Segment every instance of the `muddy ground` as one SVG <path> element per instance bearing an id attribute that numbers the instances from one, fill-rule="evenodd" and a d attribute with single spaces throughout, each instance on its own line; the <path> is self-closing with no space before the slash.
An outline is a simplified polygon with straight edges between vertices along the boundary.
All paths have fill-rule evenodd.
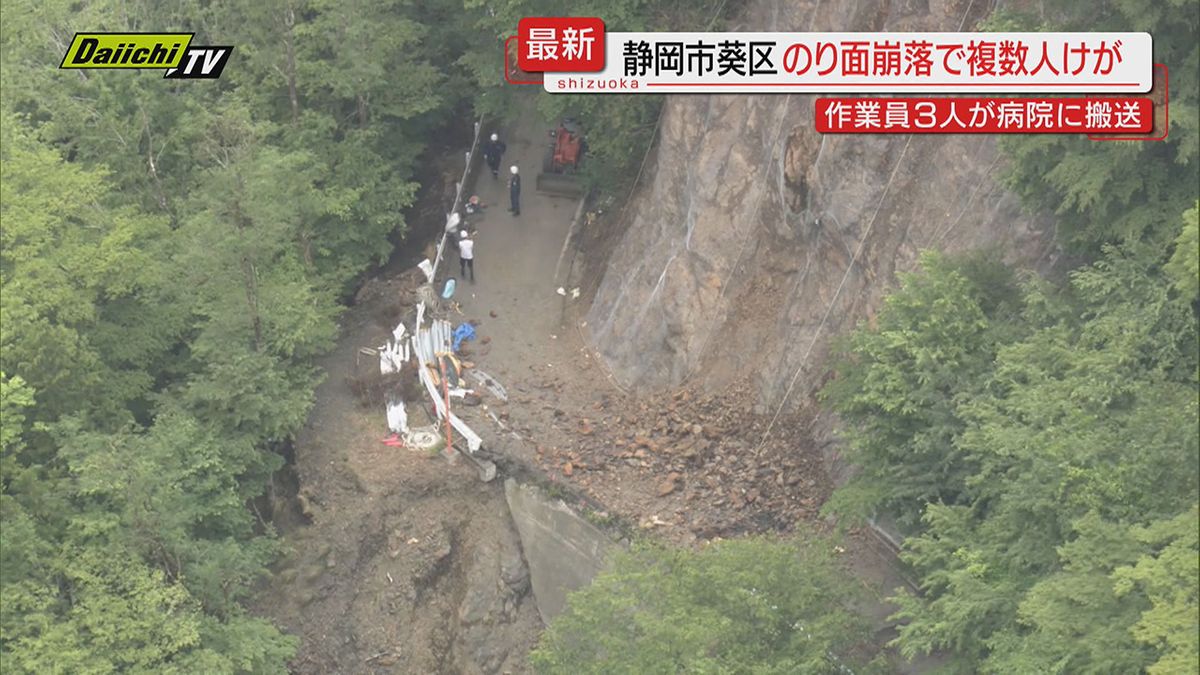
<path id="1" fill-rule="evenodd" d="M 383 331 L 373 317 L 381 308 L 370 303 L 353 309 L 345 319 L 340 347 L 322 363 L 329 376 L 317 391 L 317 405 L 296 445 L 294 470 L 301 500 L 280 500 L 275 519 L 291 552 L 278 566 L 272 585 L 260 595 L 257 610 L 274 618 L 283 629 L 302 638 L 300 653 L 291 665 L 296 673 L 473 672 L 523 672 L 526 655 L 541 629 L 517 539 L 499 486 L 480 483 L 473 468 L 463 462 L 453 465 L 435 457 L 381 444 L 387 432 L 381 409 L 364 409 L 352 391 L 349 374 L 378 366 L 374 357 L 359 355 L 358 347 L 370 345 Z"/>
<path id="2" fill-rule="evenodd" d="M 575 201 L 536 194 L 534 186 L 547 124 L 530 115 L 504 132 L 509 148 L 504 164 L 518 163 L 524 177 L 521 216 L 509 215 L 506 185 L 485 172 L 473 188 L 489 208 L 476 219 L 476 283 L 462 282 L 446 318 L 476 324 L 477 339 L 467 343 L 464 357 L 507 388 L 507 402 L 485 393 L 483 406 L 455 410 L 483 436 L 487 450 L 504 459 L 501 470 L 550 479 L 586 500 L 590 516 L 614 527 L 687 545 L 755 532 L 788 532 L 801 522 L 828 527 L 817 515 L 831 488 L 805 410 L 777 420 L 763 443 L 769 419 L 754 413 L 750 384 L 737 382 L 717 393 L 686 388 L 637 396 L 621 391 L 581 337 L 588 293 L 572 298 L 574 287 L 594 288 L 605 247 L 576 252 L 566 242 L 577 212 Z M 351 379 L 378 364 L 359 349 L 381 345 L 415 284 L 415 276 L 394 265 L 370 283 L 344 318 L 338 347 L 320 363 L 329 377 L 317 390 L 314 411 L 295 444 L 294 461 L 279 488 L 275 521 L 291 551 L 259 596 L 254 609 L 302 640 L 292 671 L 301 673 L 526 673 L 528 656 L 542 628 L 500 482 L 481 484 L 472 466 L 381 444 L 387 432 L 382 401 L 362 407 L 356 399 Z M 846 561 L 871 588 L 895 586 L 898 578 L 867 536 L 858 535 L 846 542 Z M 619 212 L 583 220 L 573 242 L 605 242 L 604 229 L 618 227 Z M 437 218 L 437 193 L 427 190 L 424 218 Z M 418 236 L 408 246 L 408 259 L 428 242 Z M 458 276 L 457 258 L 451 254 L 444 274 Z M 879 603 L 871 610 L 881 618 L 888 611 Z M 425 224 L 425 238 L 437 231 Z"/>

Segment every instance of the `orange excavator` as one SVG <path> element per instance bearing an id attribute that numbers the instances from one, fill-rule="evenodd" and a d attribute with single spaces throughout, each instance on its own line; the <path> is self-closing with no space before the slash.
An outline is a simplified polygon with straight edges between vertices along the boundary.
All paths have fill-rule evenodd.
<path id="1" fill-rule="evenodd" d="M 570 197 L 578 197 L 582 195 L 582 187 L 576 175 L 581 161 L 586 149 L 586 145 L 580 125 L 572 118 L 564 118 L 556 129 L 549 132 L 550 138 L 543 161 L 543 171 L 537 176 L 536 187 L 539 192 Z"/>

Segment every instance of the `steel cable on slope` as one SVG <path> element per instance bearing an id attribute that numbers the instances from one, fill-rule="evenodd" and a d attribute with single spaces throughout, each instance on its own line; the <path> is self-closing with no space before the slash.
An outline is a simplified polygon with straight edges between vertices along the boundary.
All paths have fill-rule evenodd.
<path id="1" fill-rule="evenodd" d="M 908 139 L 893 169 L 888 182 L 880 197 L 873 215 L 858 244 L 842 278 L 796 370 L 791 379 L 783 397 L 754 452 L 758 455 L 766 443 L 770 434 L 793 390 L 794 386 L 826 324 L 850 274 L 854 267 L 876 220 L 900 166 L 910 146 L 914 134 L 909 134 Z"/>
<path id="2" fill-rule="evenodd" d="M 629 205 L 638 186 L 649 156 L 654 148 L 667 102 L 664 100 L 659 110 L 651 136 L 647 143 L 647 147 L 637 173 L 616 222 L 621 222 L 626 218 Z M 596 355 L 595 361 L 603 367 L 611 384 L 624 394 L 629 394 L 625 387 L 621 386 L 599 353 L 591 349 L 587 349 Z M 729 0 L 721 0 L 705 28 L 706 31 L 710 30 Z M 575 328 L 583 344 L 588 345 L 587 341 L 584 337 L 580 326 L 576 324 Z"/>
<path id="3" fill-rule="evenodd" d="M 757 218 L 768 191 L 765 187 L 756 201 L 754 210 L 747 222 L 752 223 L 748 227 L 745 235 L 729 270 L 729 278 L 733 277 L 742 266 L 742 260 L 754 231 L 753 223 Z M 785 99 L 779 120 L 779 125 L 770 146 L 773 150 L 778 144 L 787 120 L 787 115 L 792 98 L 792 94 L 784 94 Z M 714 321 L 696 353 L 703 355 L 714 334 L 720 328 Z M 726 280 L 722 280 L 721 289 L 714 306 L 719 307 L 724 299 L 730 283 Z M 769 165 L 766 173 L 770 173 Z"/>
<path id="4" fill-rule="evenodd" d="M 665 99 L 661 106 L 650 138 L 647 144 L 647 148 L 639 167 L 638 171 L 622 208 L 621 218 L 623 219 L 627 208 L 638 185 L 649 155 L 654 147 L 655 142 L 666 105 Z M 705 28 L 706 31 L 710 30 L 726 4 L 728 0 L 722 0 L 713 14 Z"/>
<path id="5" fill-rule="evenodd" d="M 742 259 L 751 238 L 753 226 L 747 232 L 729 269 L 729 279 L 733 277 L 742 266 Z M 792 94 L 786 94 L 783 111 L 780 116 L 780 124 L 771 145 L 772 149 L 777 145 L 787 119 L 787 114 L 792 98 Z M 696 354 L 703 355 L 719 327 L 713 321 L 713 326 L 708 330 Z M 728 279 L 724 279 L 721 284 L 721 288 L 714 306 L 719 308 L 724 299 L 729 287 Z M 766 194 L 765 190 L 760 195 L 756 203 L 754 214 L 750 220 L 756 219 Z M 808 24 L 811 24 L 822 3 L 818 0 L 808 17 Z M 684 382 L 690 381 L 699 372 L 696 371 L 685 377 Z M 818 156 L 818 161 L 825 145 L 823 136 Z M 782 179 L 784 170 L 781 166 L 780 170 Z M 776 3 L 776 13 L 778 13 L 778 3 Z M 770 173 L 769 166 L 766 173 Z"/>

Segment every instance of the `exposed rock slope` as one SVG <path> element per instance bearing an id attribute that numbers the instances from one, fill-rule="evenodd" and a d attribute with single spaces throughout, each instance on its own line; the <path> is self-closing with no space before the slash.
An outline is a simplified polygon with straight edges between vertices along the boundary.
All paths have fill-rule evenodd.
<path id="1" fill-rule="evenodd" d="M 656 388 L 691 380 L 716 385 L 748 373 L 757 378 L 760 403 L 775 404 L 794 380 L 793 403 L 819 387 L 829 339 L 873 314 L 898 271 L 912 269 L 921 249 L 956 251 L 999 246 L 1009 259 L 1043 265 L 1054 256 L 1048 235 L 996 180 L 1002 166 L 994 136 L 819 135 L 813 129 L 813 96 L 793 95 L 726 96 L 671 96 L 662 116 L 658 149 L 627 212 L 631 222 L 614 251 L 586 319 L 589 336 L 622 384 Z M 896 2 L 863 0 L 853 3 L 760 1 L 752 3 L 741 25 L 780 31 L 862 30 L 919 31 L 969 29 L 991 5 L 986 2 Z"/>

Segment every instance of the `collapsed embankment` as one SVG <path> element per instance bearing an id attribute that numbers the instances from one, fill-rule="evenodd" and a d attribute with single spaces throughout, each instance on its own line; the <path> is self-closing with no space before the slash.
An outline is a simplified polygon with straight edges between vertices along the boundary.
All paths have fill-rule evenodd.
<path id="1" fill-rule="evenodd" d="M 821 137 L 812 130 L 811 98 L 795 96 L 669 98 L 663 113 L 657 145 L 619 229 L 602 217 L 580 235 L 584 294 L 578 302 L 556 295 L 556 264 L 575 205 L 540 198 L 527 188 L 520 219 L 502 214 L 505 184 L 485 176 L 475 187 L 490 209 L 480 222 L 475 255 L 479 285 L 461 285 L 461 320 L 475 320 L 479 338 L 469 350 L 512 394 L 510 405 L 495 408 L 507 431 L 491 430 L 488 447 L 573 486 L 627 519 L 679 542 L 789 527 L 798 519 L 815 519 L 829 487 L 818 453 L 832 436 L 826 418 L 805 407 L 822 376 L 828 340 L 873 313 L 898 271 L 912 268 L 922 248 L 959 251 L 995 245 L 1017 262 L 1047 264 L 1055 253 L 1042 229 L 995 180 L 1002 163 L 993 140 L 985 137 Z M 541 626 L 501 488 L 479 484 L 471 468 L 404 456 L 378 442 L 384 431 L 381 411 L 356 411 L 341 378 L 354 371 L 357 347 L 377 344 L 389 326 L 351 325 L 326 367 L 333 377 L 318 393 L 317 409 L 297 447 L 298 476 L 317 506 L 314 522 L 288 534 L 295 549 L 261 606 L 304 640 L 296 668 L 302 672 L 498 672 L 520 670 Z M 988 3 L 949 2 L 901 8 L 881 0 L 846 7 L 763 1 L 752 3 L 742 24 L 776 30 L 948 30 L 976 20 Z M 545 131 L 539 121 L 525 118 L 509 135 L 510 161 L 536 168 Z M 586 270 L 603 270 L 592 294 Z M 786 397 L 788 413 L 775 422 L 773 412 Z M 775 440 L 759 443 L 769 427 Z"/>
<path id="2" fill-rule="evenodd" d="M 338 345 L 320 364 L 329 377 L 317 390 L 314 408 L 294 445 L 295 498 L 278 494 L 276 520 L 289 550 L 254 605 L 302 642 L 292 670 L 304 673 L 365 672 L 494 673 L 527 671 L 527 657 L 542 629 L 547 592 L 536 595 L 531 569 L 553 577 L 561 608 L 562 556 L 556 552 L 559 530 L 596 534 L 553 507 L 539 511 L 536 498 L 523 499 L 511 512 L 501 480 L 482 484 L 474 467 L 462 457 L 457 463 L 385 441 L 389 431 L 384 398 L 368 375 L 380 376 L 380 357 L 374 350 L 392 338 L 401 316 L 409 336 L 416 330 L 414 304 L 436 295 L 416 268 L 407 266 L 368 281 L 343 319 Z M 520 220 L 497 207 L 507 197 L 505 184 L 488 176 L 463 178 L 461 159 L 430 179 L 428 218 L 435 218 L 437 240 L 462 182 L 480 196 L 487 209 L 467 221 L 475 232 L 477 284 L 461 279 L 452 300 L 427 303 L 424 324 L 435 318 L 474 325 L 479 336 L 459 351 L 461 358 L 497 377 L 512 394 L 512 400 L 498 400 L 483 391 L 488 409 L 455 405 L 455 412 L 480 434 L 504 474 L 539 480 L 529 463 L 541 426 L 525 414 L 546 381 L 535 369 L 566 364 L 572 347 L 557 339 L 565 311 L 550 279 L 577 206 L 576 202 L 526 195 Z M 540 166 L 544 124 L 531 114 L 507 130 L 508 162 L 526 167 Z M 439 266 L 436 288 L 460 271 L 450 244 L 448 260 Z M 426 424 L 419 394 L 409 399 L 411 425 Z M 575 410 L 584 404 L 558 400 L 559 404 Z M 407 252 L 426 249 L 422 240 Z M 451 187 L 447 197 L 437 187 Z M 568 539 L 578 549 L 579 537 Z"/>

